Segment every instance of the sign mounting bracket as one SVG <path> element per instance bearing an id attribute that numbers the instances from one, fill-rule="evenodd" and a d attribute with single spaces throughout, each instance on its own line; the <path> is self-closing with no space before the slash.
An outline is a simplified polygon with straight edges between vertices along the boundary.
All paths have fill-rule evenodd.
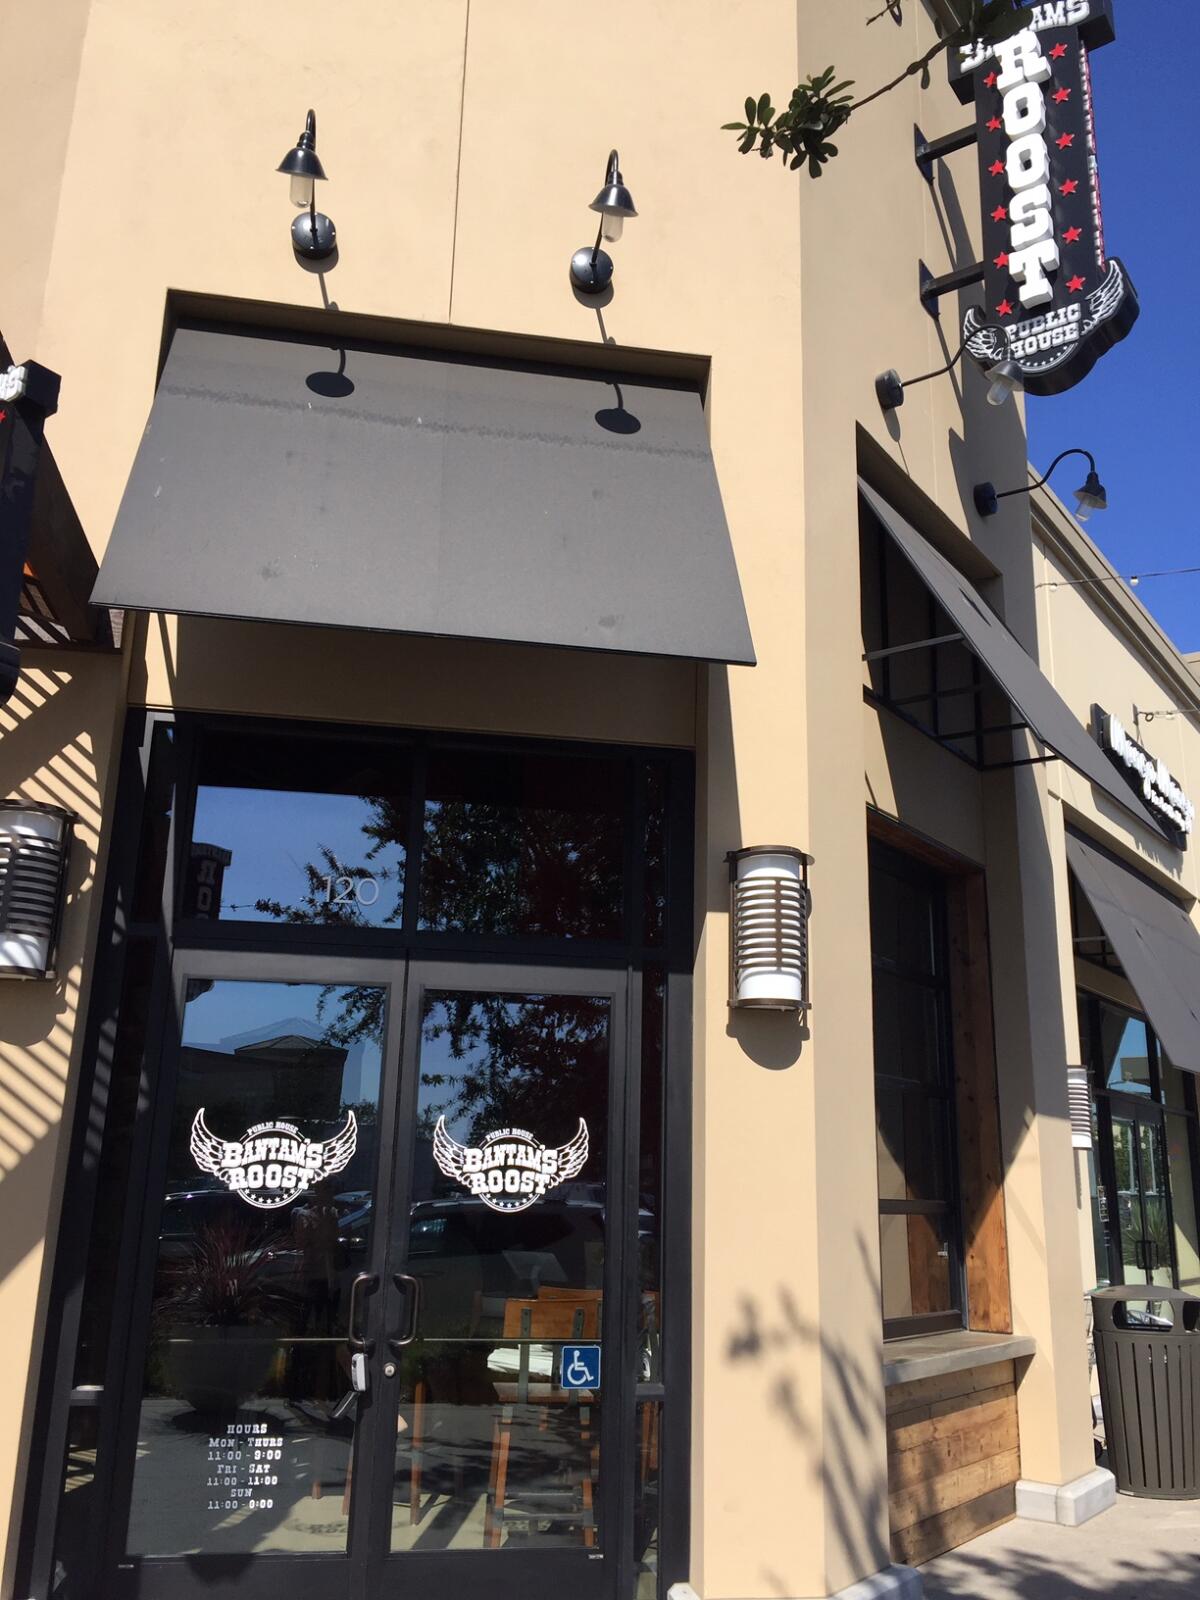
<path id="1" fill-rule="evenodd" d="M 917 166 L 927 183 L 932 185 L 934 164 L 945 157 L 977 143 L 978 135 L 976 125 L 972 123 L 960 129 L 931 140 L 926 140 L 919 126 L 914 125 L 915 150 L 914 157 Z"/>

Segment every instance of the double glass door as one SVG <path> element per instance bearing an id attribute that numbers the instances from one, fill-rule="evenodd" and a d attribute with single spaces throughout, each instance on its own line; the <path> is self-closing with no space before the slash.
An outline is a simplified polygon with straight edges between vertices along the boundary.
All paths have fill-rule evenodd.
<path id="1" fill-rule="evenodd" d="M 1172 1286 L 1175 1280 L 1170 1204 L 1168 1190 L 1167 1161 L 1162 1111 L 1155 1105 L 1144 1104 L 1127 1097 L 1110 1096 L 1112 1175 L 1112 1189 L 1116 1202 L 1114 1243 L 1118 1251 L 1123 1282 Z"/>
<path id="2" fill-rule="evenodd" d="M 585 1599 L 615 1594 L 626 1493 L 617 1464 L 635 1454 L 634 1383 L 638 1376 L 638 1182 L 625 1131 L 626 972 L 207 952 L 176 955 L 174 1024 L 163 1062 L 122 1425 L 121 1466 L 108 1558 L 116 1594 L 181 1599 L 217 1588 L 249 1597 L 325 1595 L 502 1596 L 539 1585 Z"/>

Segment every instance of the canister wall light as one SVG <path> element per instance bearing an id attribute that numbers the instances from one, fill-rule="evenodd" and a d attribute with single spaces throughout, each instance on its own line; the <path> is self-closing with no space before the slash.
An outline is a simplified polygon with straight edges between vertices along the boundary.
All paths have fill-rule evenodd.
<path id="1" fill-rule="evenodd" d="M 1091 1116 L 1091 1105 L 1087 1068 L 1082 1066 L 1067 1066 L 1069 1111 L 1073 1147 L 1077 1149 L 1093 1149 Z"/>
<path id="2" fill-rule="evenodd" d="M 728 853 L 731 881 L 731 1007 L 799 1011 L 808 1008 L 808 917 L 811 904 L 806 874 L 813 857 L 791 846 L 755 846 Z"/>
<path id="3" fill-rule="evenodd" d="M 0 802 L 0 978 L 40 979 L 54 976 L 65 888 L 73 814 L 58 807 L 10 800 Z"/>

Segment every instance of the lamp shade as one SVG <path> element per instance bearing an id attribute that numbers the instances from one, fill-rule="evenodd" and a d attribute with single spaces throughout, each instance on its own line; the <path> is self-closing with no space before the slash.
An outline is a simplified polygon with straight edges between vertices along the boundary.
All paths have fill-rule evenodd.
<path id="1" fill-rule="evenodd" d="M 1075 491 L 1076 499 L 1076 515 L 1079 521 L 1086 521 L 1093 511 L 1102 511 L 1107 509 L 1107 494 L 1093 467 L 1088 473 L 1084 484 Z"/>
<path id="2" fill-rule="evenodd" d="M 808 1007 L 808 933 L 809 895 L 806 872 L 812 858 L 792 846 L 757 846 L 729 853 L 731 877 L 731 1006 L 796 1011 Z"/>
<path id="3" fill-rule="evenodd" d="M 310 180 L 326 180 L 326 174 L 316 152 L 316 135 L 315 114 L 311 110 L 307 113 L 305 129 L 299 137 L 295 146 L 286 153 L 276 170 L 292 177 Z"/>
<path id="4" fill-rule="evenodd" d="M 65 883 L 72 815 L 59 807 L 11 800 L 0 802 L 0 978 L 53 978 Z"/>
<path id="5" fill-rule="evenodd" d="M 594 211 L 621 218 L 635 217 L 637 213 L 630 191 L 624 184 L 618 161 L 618 153 L 614 150 L 610 154 L 605 184 L 589 207 Z"/>

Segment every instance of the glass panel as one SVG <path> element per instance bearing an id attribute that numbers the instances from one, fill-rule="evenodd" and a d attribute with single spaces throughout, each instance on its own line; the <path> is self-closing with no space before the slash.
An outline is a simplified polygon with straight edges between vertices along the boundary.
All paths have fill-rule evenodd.
<path id="1" fill-rule="evenodd" d="M 662 1405 L 658 1400 L 637 1404 L 637 1428 L 634 1529 L 635 1574 L 635 1600 L 657 1600 L 659 1569 L 659 1536 Z"/>
<path id="2" fill-rule="evenodd" d="M 870 902 L 872 959 L 911 973 L 930 975 L 934 972 L 934 923 L 930 895 L 902 878 L 894 875 L 879 864 L 877 852 L 870 874 Z"/>
<path id="3" fill-rule="evenodd" d="M 1142 1243 L 1144 1230 L 1138 1179 L 1136 1122 L 1114 1113 L 1112 1120 L 1113 1148 L 1116 1182 L 1116 1216 L 1124 1283 L 1139 1283 L 1148 1281 Z"/>
<path id="4" fill-rule="evenodd" d="M 238 735 L 208 735 L 203 744 L 191 842 L 181 892 L 182 916 L 324 926 L 397 927 L 402 923 L 410 785 L 410 758 L 405 748 L 348 739 Z"/>
<path id="5" fill-rule="evenodd" d="M 1172 1287 L 1174 1279 L 1172 1242 L 1168 1211 L 1165 1143 L 1162 1126 L 1139 1121 L 1138 1128 L 1140 1179 L 1142 1190 L 1144 1225 L 1142 1257 L 1153 1283 Z"/>
<path id="6" fill-rule="evenodd" d="M 661 1253 L 663 1101 L 663 1071 L 665 1036 L 665 973 L 660 969 L 649 969 L 643 979 L 638 1239 L 640 1297 L 638 1313 L 638 1382 L 661 1382 L 662 1311 L 662 1257 Z"/>
<path id="7" fill-rule="evenodd" d="M 157 724 L 152 736 L 132 903 L 133 921 L 156 921 L 162 916 L 162 893 L 174 796 L 175 768 L 175 751 L 174 729 L 167 724 Z"/>
<path id="8" fill-rule="evenodd" d="M 664 943 L 666 936 L 667 886 L 667 853 L 666 849 L 668 774 L 666 762 L 646 762 L 643 771 L 645 806 L 643 937 L 645 945 L 653 947 Z"/>
<path id="9" fill-rule="evenodd" d="M 422 1284 L 417 1341 L 404 1354 L 392 1501 L 392 1550 L 597 1547 L 602 1531 L 597 1525 L 604 1267 L 608 1080 L 611 1002 L 602 996 L 444 991 L 423 998 L 418 1066 L 419 1082 L 408 1269 Z"/>
<path id="10" fill-rule="evenodd" d="M 629 766 L 626 761 L 581 757 L 442 751 L 430 755 L 425 811 L 420 900 L 420 927 L 434 931 L 461 931 L 506 936 L 618 939 L 624 934 L 624 845 Z"/>
<path id="11" fill-rule="evenodd" d="M 1145 1021 L 1102 1003 L 1100 1007 L 1100 1040 L 1103 1080 L 1109 1089 L 1149 1096 L 1151 1091 L 1148 1036 Z"/>
<path id="12" fill-rule="evenodd" d="M 350 1284 L 367 1259 L 377 1158 L 380 1051 L 386 992 L 379 987 L 194 980 L 187 986 L 178 1084 L 171 1125 L 127 1549 L 134 1554 L 167 1556 L 346 1549 L 356 1408 L 345 1338 Z"/>
<path id="13" fill-rule="evenodd" d="M 1200 1235 L 1197 1228 L 1196 1177 L 1192 1156 L 1189 1121 L 1180 1116 L 1169 1114 L 1165 1117 L 1168 1171 L 1174 1222 L 1174 1233 L 1179 1282 L 1177 1286 L 1192 1293 L 1200 1292 Z"/>
<path id="14" fill-rule="evenodd" d="M 875 1064 L 877 1074 L 933 1085 L 942 1082 L 941 1038 L 939 1023 L 939 998 L 936 991 L 924 985 L 908 981 L 877 967 L 872 976 Z"/>
<path id="15" fill-rule="evenodd" d="M 941 1099 L 933 1099 L 920 1092 L 907 1092 L 898 1085 L 876 1080 L 879 1195 L 881 1200 L 946 1200 L 950 1197 L 947 1174 L 948 1108 Z"/>
<path id="16" fill-rule="evenodd" d="M 884 1321 L 954 1310 L 956 1299 L 952 1283 L 947 1216 L 943 1214 L 885 1214 L 880 1216 L 880 1238 Z"/>
<path id="17" fill-rule="evenodd" d="M 1110 1282 L 1107 1238 L 1106 1211 L 1100 1188 L 1096 1156 L 1095 1139 L 1096 1118 L 1093 1106 L 1093 1149 L 1086 1151 L 1089 1191 L 1089 1204 L 1092 1234 L 1094 1287 L 1106 1286 Z"/>
<path id="18" fill-rule="evenodd" d="M 1192 1108 L 1185 1075 L 1170 1062 L 1160 1042 L 1158 1042 L 1158 1058 L 1163 1101 L 1167 1106 L 1180 1111 L 1190 1112 Z"/>

